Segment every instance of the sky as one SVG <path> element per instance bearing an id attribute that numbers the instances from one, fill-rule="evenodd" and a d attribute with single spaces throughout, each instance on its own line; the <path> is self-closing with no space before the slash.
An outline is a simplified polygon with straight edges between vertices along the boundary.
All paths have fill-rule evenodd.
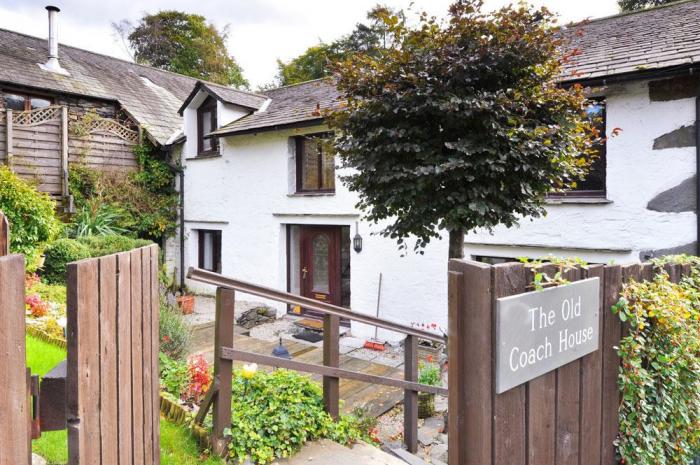
<path id="1" fill-rule="evenodd" d="M 193 0 L 145 0 L 141 1 L 91 0 L 0 0 L 0 27 L 43 38 L 48 36 L 46 5 L 52 4 L 60 8 L 58 31 L 59 42 L 65 44 L 125 59 L 132 59 L 126 46 L 112 28 L 112 24 L 126 19 L 135 24 L 144 13 L 152 13 L 165 9 L 174 9 L 203 15 L 218 28 L 229 27 L 228 49 L 241 66 L 253 89 L 272 82 L 277 72 L 277 59 L 287 61 L 297 56 L 309 47 L 322 41 L 330 42 L 351 31 L 357 23 L 363 21 L 368 10 L 379 2 L 398 9 L 411 7 L 417 11 L 424 11 L 442 18 L 452 0 Z M 562 23 L 610 15 L 618 12 L 616 0 L 530 0 L 534 5 L 547 7 L 558 14 Z M 494 9 L 511 3 L 515 0 L 485 0 L 486 9 Z"/>

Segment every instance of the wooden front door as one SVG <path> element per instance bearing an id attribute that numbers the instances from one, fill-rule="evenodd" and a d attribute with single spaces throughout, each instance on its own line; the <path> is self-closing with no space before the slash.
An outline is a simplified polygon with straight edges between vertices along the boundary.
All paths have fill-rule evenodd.
<path id="1" fill-rule="evenodd" d="M 341 305 L 341 262 L 340 251 L 341 231 L 340 227 L 330 226 L 301 226 L 300 231 L 301 252 L 300 259 L 301 294 L 306 297 L 336 305 Z M 304 311 L 308 314 L 313 312 Z"/>

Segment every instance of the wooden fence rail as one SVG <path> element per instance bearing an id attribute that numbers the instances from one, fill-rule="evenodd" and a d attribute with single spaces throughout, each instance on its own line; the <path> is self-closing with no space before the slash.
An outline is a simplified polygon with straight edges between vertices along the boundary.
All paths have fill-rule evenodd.
<path id="1" fill-rule="evenodd" d="M 600 306 L 599 350 L 499 395 L 495 395 L 495 333 L 496 299 L 522 293 L 531 289 L 534 273 L 522 264 L 512 263 L 492 266 L 470 261 L 451 260 L 449 266 L 449 445 L 449 465 L 616 465 L 614 441 L 618 433 L 618 410 L 620 398 L 617 382 L 620 359 L 615 348 L 623 337 L 625 329 L 617 316 L 610 311 L 612 305 L 618 300 L 623 284 L 632 280 L 640 281 L 652 278 L 654 273 L 653 264 L 641 264 L 605 266 L 599 265 L 565 271 L 565 278 L 572 282 L 592 277 L 600 277 Z M 675 282 L 691 271 L 688 266 L 670 265 L 665 268 Z M 558 267 L 549 265 L 540 270 L 552 276 Z"/>
<path id="2" fill-rule="evenodd" d="M 234 360 L 299 371 L 323 376 L 323 394 L 326 411 L 336 419 L 339 414 L 339 379 L 350 379 L 373 384 L 404 388 L 404 441 L 410 453 L 417 452 L 417 392 L 426 392 L 447 395 L 447 389 L 417 383 L 417 343 L 420 338 L 436 342 L 446 342 L 443 337 L 430 332 L 382 319 L 352 312 L 347 309 L 315 300 L 230 278 L 208 271 L 190 268 L 188 278 L 217 286 L 215 361 L 214 383 L 200 409 L 197 420 L 201 421 L 209 408 L 213 407 L 212 447 L 218 455 L 225 451 L 224 429 L 231 427 L 231 384 L 232 364 Z M 236 290 L 265 298 L 318 311 L 324 315 L 323 365 L 312 364 L 234 349 L 233 322 Z M 340 318 L 358 321 L 406 334 L 404 379 L 396 379 L 343 369 L 339 367 L 339 330 Z"/>

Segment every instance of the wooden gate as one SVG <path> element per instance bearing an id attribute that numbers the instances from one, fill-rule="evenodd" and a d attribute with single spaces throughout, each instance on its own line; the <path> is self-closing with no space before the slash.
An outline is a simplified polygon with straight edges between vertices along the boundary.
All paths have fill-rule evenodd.
<path id="1" fill-rule="evenodd" d="M 158 247 L 153 245 L 123 253 L 68 264 L 67 341 L 67 374 L 52 377 L 51 382 L 35 390 L 26 366 L 25 327 L 25 278 L 23 255 L 7 255 L 9 246 L 7 221 L 0 212 L 0 370 L 0 465 L 31 464 L 31 437 L 38 437 L 40 424 L 48 431 L 68 428 L 69 465 L 156 465 L 160 463 L 158 335 L 159 319 Z M 39 405 L 45 405 L 44 400 L 50 403 L 46 418 L 33 420 L 33 416 L 40 416 Z"/>
<path id="2" fill-rule="evenodd" d="M 67 316 L 68 368 L 66 385 L 69 459 L 69 465 L 151 465 L 160 463 L 159 409 L 158 328 L 159 300 L 158 277 L 158 247 L 154 245 L 127 252 L 68 264 L 68 307 Z"/>
<path id="3" fill-rule="evenodd" d="M 620 361 L 615 348 L 623 337 L 624 329 L 617 315 L 612 314 L 611 307 L 618 299 L 624 282 L 650 279 L 654 272 L 652 264 L 619 266 L 594 265 L 586 269 L 570 269 L 563 276 L 571 282 L 591 277 L 600 277 L 600 300 L 601 306 L 599 350 L 500 395 L 495 394 L 495 332 L 496 299 L 529 291 L 533 278 L 532 271 L 519 262 L 492 266 L 470 261 L 451 260 L 449 267 L 449 461 L 450 465 L 617 465 L 614 443 L 618 433 L 618 409 L 621 397 L 616 383 Z M 670 265 L 665 268 L 674 282 L 691 271 L 688 266 Z M 559 269 L 551 264 L 539 269 L 551 276 Z"/>

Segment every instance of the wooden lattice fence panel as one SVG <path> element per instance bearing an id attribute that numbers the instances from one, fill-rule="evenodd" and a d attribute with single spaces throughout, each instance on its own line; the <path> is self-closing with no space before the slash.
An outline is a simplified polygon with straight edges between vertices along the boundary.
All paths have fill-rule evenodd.
<path id="1" fill-rule="evenodd" d="M 154 245 L 115 255 L 81 261 L 68 265 L 68 362 L 67 397 L 69 464 L 74 465 L 151 465 L 159 463 L 160 446 L 159 431 L 158 326 L 158 248 Z"/>
<path id="2" fill-rule="evenodd" d="M 60 119 L 51 119 L 27 125 L 14 125 L 13 130 L 12 169 L 22 178 L 36 183 L 40 191 L 45 192 L 55 197 L 60 197 L 62 190 L 61 150 L 62 144 L 61 138 L 62 130 Z M 19 115 L 33 113 L 31 112 L 23 112 Z"/>

